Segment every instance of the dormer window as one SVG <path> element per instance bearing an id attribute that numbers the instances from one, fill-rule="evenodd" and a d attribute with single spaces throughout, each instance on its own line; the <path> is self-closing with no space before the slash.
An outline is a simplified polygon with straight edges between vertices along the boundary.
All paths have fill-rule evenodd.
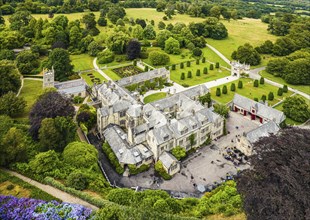
<path id="1" fill-rule="evenodd" d="M 191 127 L 194 129 L 198 128 L 197 127 L 197 124 L 196 124 Z"/>
<path id="2" fill-rule="evenodd" d="M 256 113 L 256 109 L 253 107 L 252 106 L 251 113 L 255 114 Z"/>
<path id="3" fill-rule="evenodd" d="M 165 135 L 167 136 L 164 136 L 164 141 L 167 141 L 169 139 L 169 135 Z"/>

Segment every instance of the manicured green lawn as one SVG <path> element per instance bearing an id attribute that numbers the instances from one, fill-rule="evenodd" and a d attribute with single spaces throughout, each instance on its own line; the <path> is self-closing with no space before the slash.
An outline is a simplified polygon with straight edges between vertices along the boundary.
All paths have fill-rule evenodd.
<path id="1" fill-rule="evenodd" d="M 24 85 L 22 89 L 19 97 L 23 97 L 25 100 L 27 104 L 27 105 L 24 112 L 20 117 L 24 118 L 28 117 L 30 111 L 32 106 L 35 102 L 39 95 L 40 96 L 42 94 L 43 90 L 43 82 L 41 81 L 36 80 L 24 79 Z"/>
<path id="2" fill-rule="evenodd" d="M 239 94 L 254 100 L 254 98 L 258 98 L 260 100 L 262 96 L 263 95 L 267 95 L 266 96 L 268 100 L 268 96 L 269 92 L 273 92 L 274 96 L 274 100 L 272 101 L 268 101 L 268 104 L 271 106 L 282 100 L 285 97 L 292 95 L 292 92 L 288 91 L 288 93 L 284 93 L 282 97 L 277 95 L 278 87 L 273 86 L 265 83 L 264 85 L 259 84 L 259 87 L 253 87 L 253 79 L 243 78 L 243 79 L 239 79 L 243 82 L 243 88 L 241 89 L 238 88 L 238 82 L 239 80 L 234 81 L 230 83 L 226 84 L 228 92 L 226 93 L 228 94 L 221 94 L 221 96 L 220 97 L 216 96 L 216 90 L 218 87 L 211 88 L 211 97 L 218 102 L 225 104 L 229 102 L 233 99 L 235 92 Z M 230 91 L 230 85 L 235 82 L 236 87 L 236 91 L 234 92 Z M 219 86 L 222 92 L 222 89 L 224 85 Z"/>
<path id="3" fill-rule="evenodd" d="M 168 54 L 170 58 L 170 62 L 167 65 L 177 64 L 188 61 L 188 60 L 192 61 L 196 59 L 196 58 L 192 56 L 192 52 L 190 50 L 186 49 L 182 48 L 184 49 L 181 49 L 181 54 L 177 55 L 172 54 Z M 208 48 L 206 47 L 202 49 L 203 55 L 206 59 L 207 60 L 215 63 L 218 62 L 219 62 L 221 66 L 229 67 L 228 66 L 225 61 L 224 61 L 215 53 L 211 50 Z M 150 47 L 146 49 L 149 53 L 153 51 L 165 52 L 160 48 L 158 47 Z M 143 61 L 151 65 L 151 63 L 149 59 L 144 59 Z M 166 66 L 166 65 L 162 65 L 162 66 Z"/>
<path id="4" fill-rule="evenodd" d="M 112 69 L 108 68 L 109 69 L 103 69 L 102 71 L 106 74 L 113 80 L 118 80 L 122 78 L 116 74 Z"/>
<path id="5" fill-rule="evenodd" d="M 270 74 L 265 71 L 261 71 L 260 73 L 261 77 L 262 75 L 263 77 L 276 82 L 284 85 L 285 84 L 294 89 L 296 89 L 307 94 L 310 94 L 310 86 L 304 85 L 294 85 L 286 83 L 285 80 L 280 77 L 275 77 L 274 75 Z"/>
<path id="6" fill-rule="evenodd" d="M 195 59 L 191 57 L 191 52 L 187 49 L 181 49 L 181 54 L 177 55 L 172 54 L 168 54 L 170 58 L 170 62 L 166 65 L 178 64 L 176 63 L 186 62 L 188 60 L 193 60 Z M 147 50 L 149 53 L 153 51 L 156 51 L 165 53 L 161 48 L 157 47 L 148 47 Z M 147 59 L 143 59 L 144 62 L 150 65 L 152 65 L 152 64 L 148 58 Z M 158 67 L 167 66 L 165 65 L 161 65 L 159 66 L 155 66 Z"/>
<path id="7" fill-rule="evenodd" d="M 144 98 L 144 100 L 143 100 L 145 104 L 156 101 L 160 99 L 162 99 L 166 97 L 166 93 L 164 92 L 160 92 L 158 93 L 152 94 Z"/>
<path id="8" fill-rule="evenodd" d="M 253 19 L 245 18 L 241 20 L 229 20 L 231 21 L 221 20 L 221 21 L 226 27 L 228 31 L 228 37 L 223 40 L 219 40 L 207 39 L 208 43 L 213 46 L 229 59 L 231 59 L 231 53 L 235 50 L 240 46 L 246 43 L 250 43 L 254 47 L 259 45 L 265 41 L 270 40 L 274 42 L 278 37 L 270 34 L 267 30 L 268 24 L 264 23 L 259 19 Z"/>
<path id="9" fill-rule="evenodd" d="M 101 83 L 105 81 L 107 81 L 101 74 L 95 71 L 93 72 L 87 72 L 80 74 L 80 75 L 90 87 L 91 86 L 94 84 L 91 80 L 92 78 L 91 79 L 89 75 L 86 75 L 91 73 L 94 77 L 95 78 L 99 78 L 101 82 Z"/>
<path id="10" fill-rule="evenodd" d="M 135 18 L 133 19 L 140 18 L 147 19 L 148 21 L 153 20 L 155 21 L 155 26 L 157 27 L 159 21 L 162 21 L 167 24 L 171 23 L 174 24 L 178 22 L 182 22 L 186 24 L 188 24 L 191 22 L 201 22 L 204 20 L 203 18 L 191 17 L 188 15 L 182 14 L 178 14 L 174 16 L 173 17 L 171 20 L 164 21 L 163 18 L 165 16 L 164 12 L 157 12 L 156 9 L 150 8 L 129 8 L 131 9 L 126 9 L 126 16 L 129 18 Z"/>
<path id="11" fill-rule="evenodd" d="M 192 62 L 190 67 L 186 67 L 186 65 L 185 64 L 184 69 L 180 69 L 179 65 L 176 66 L 176 70 L 170 70 L 170 76 L 171 80 L 179 84 L 186 84 L 190 86 L 196 85 L 207 82 L 217 79 L 229 76 L 230 72 L 229 71 L 222 68 L 218 69 L 214 68 L 214 70 L 209 70 L 209 68 L 210 64 L 206 62 L 207 63 L 201 63 L 197 66 L 195 62 Z M 204 66 L 208 68 L 208 74 L 203 74 L 203 70 Z M 192 71 L 192 78 L 187 78 L 188 71 Z M 185 80 L 181 80 L 181 75 L 183 71 L 185 74 Z M 200 76 L 196 76 L 196 73 L 197 69 L 200 69 Z"/>
<path id="12" fill-rule="evenodd" d="M 70 57 L 72 65 L 74 65 L 74 71 L 79 71 L 93 69 L 93 61 L 94 57 L 89 56 L 91 55 L 85 54 L 81 54 L 79 55 L 70 55 Z"/>
<path id="13" fill-rule="evenodd" d="M 217 54 L 207 47 L 206 47 L 202 49 L 203 55 L 203 56 L 207 58 L 205 59 L 214 63 L 219 62 L 220 64 L 220 66 L 224 66 L 225 67 L 230 68 L 230 67 L 225 61 L 220 58 Z"/>

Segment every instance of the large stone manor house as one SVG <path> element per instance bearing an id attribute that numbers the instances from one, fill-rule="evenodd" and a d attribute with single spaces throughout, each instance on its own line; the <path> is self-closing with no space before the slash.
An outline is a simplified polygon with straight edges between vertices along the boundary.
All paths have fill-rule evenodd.
<path id="1" fill-rule="evenodd" d="M 131 93 L 122 86 L 147 80 L 151 81 L 159 77 L 169 80 L 170 76 L 169 70 L 161 68 L 126 78 L 124 78 L 119 82 L 108 82 L 94 87 L 93 92 L 100 102 L 102 107 L 97 110 L 97 125 L 99 133 L 104 140 L 110 145 L 122 166 L 133 164 L 138 167 L 143 164 L 147 164 L 161 160 L 167 172 L 172 175 L 179 171 L 180 167 L 179 163 L 169 152 L 178 145 L 188 150 L 202 146 L 209 138 L 214 139 L 220 137 L 223 133 L 224 119 L 207 107 L 203 105 L 198 101 L 198 97 L 205 94 L 209 91 L 204 85 L 200 85 L 175 94 L 167 94 L 166 98 L 151 103 L 145 104 L 141 102 L 136 92 Z"/>

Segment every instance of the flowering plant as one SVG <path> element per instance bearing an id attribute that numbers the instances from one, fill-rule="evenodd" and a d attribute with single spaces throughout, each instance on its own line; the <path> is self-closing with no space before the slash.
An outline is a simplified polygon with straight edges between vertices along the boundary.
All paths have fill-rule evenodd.
<path id="1" fill-rule="evenodd" d="M 92 210 L 85 207 L 77 204 L 63 203 L 59 203 L 55 201 L 50 202 L 28 198 L 18 198 L 11 196 L 4 196 L 0 195 L 0 219 L 6 220 L 11 219 L 27 219 L 44 220 L 48 219 L 59 220 L 88 220 L 93 218 Z"/>

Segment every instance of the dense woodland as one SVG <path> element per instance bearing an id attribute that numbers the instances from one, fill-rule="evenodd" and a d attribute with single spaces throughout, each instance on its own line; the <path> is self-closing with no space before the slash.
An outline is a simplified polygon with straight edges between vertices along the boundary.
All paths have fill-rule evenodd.
<path id="1" fill-rule="evenodd" d="M 232 58 L 253 65 L 260 65 L 263 56 L 269 55 L 277 58 L 269 60 L 267 71 L 275 76 L 281 77 L 288 83 L 310 85 L 310 19 L 292 13 L 297 9 L 307 9 L 305 2 L 277 1 L 287 7 L 274 6 L 274 1 L 269 0 L 259 1 L 197 1 L 193 5 L 192 1 L 103 1 L 99 0 L 79 1 L 11 1 L 1 0 L 0 5 L 0 161 L 0 165 L 18 171 L 36 180 L 49 183 L 68 191 L 89 190 L 113 203 L 98 212 L 98 218 L 111 219 L 127 219 L 128 215 L 135 219 L 180 219 L 194 216 L 200 218 L 213 214 L 234 215 L 243 212 L 242 197 L 238 194 L 235 182 L 228 182 L 210 193 L 206 193 L 200 200 L 192 198 L 181 200 L 172 199 L 165 191 L 148 191 L 136 193 L 128 189 L 112 189 L 103 177 L 97 164 L 98 152 L 93 146 L 80 142 L 76 132 L 78 126 L 86 133 L 96 126 L 96 109 L 85 105 L 80 105 L 79 111 L 75 113 L 72 100 L 65 98 L 52 89 L 44 90 L 30 107 L 30 114 L 25 118 L 20 117 L 27 104 L 23 98 L 15 96 L 21 85 L 21 76 L 34 76 L 42 71 L 42 67 L 55 69 L 57 82 L 78 78 L 78 74 L 73 69 L 70 58 L 71 54 L 88 54 L 93 57 L 98 57 L 98 63 L 105 64 L 113 62 L 133 61 L 140 58 L 147 59 L 155 66 L 164 66 L 169 63 L 170 55 L 181 55 L 182 48 L 191 51 L 191 56 L 199 61 L 202 56 L 202 51 L 208 39 L 221 40 L 229 36 L 227 29 L 221 21 L 224 19 L 259 18 L 268 25 L 268 32 L 279 37 L 275 42 L 268 41 L 257 47 L 247 44 L 239 47 L 232 53 Z M 268 179 L 260 159 L 253 156 L 253 164 L 257 167 L 256 171 L 247 171 L 238 183 L 238 189 L 243 194 L 246 203 L 244 208 L 250 219 L 259 212 L 252 207 L 258 208 L 255 201 L 269 202 L 267 191 L 261 190 L 255 181 L 256 172 L 261 173 L 268 184 L 283 183 L 283 193 L 287 189 L 293 193 L 286 182 L 276 175 L 276 181 Z M 303 122 L 310 118 L 310 110 L 304 99 L 293 97 L 285 100 L 283 107 L 285 114 L 297 121 Z M 300 158 L 294 159 L 292 163 L 305 158 L 308 149 L 305 144 L 308 139 L 300 138 L 284 144 L 276 156 L 263 154 L 270 162 L 273 157 L 280 161 L 285 161 L 289 156 L 288 147 L 298 145 L 291 153 L 301 154 Z M 163 20 L 157 23 L 152 20 L 127 18 L 126 8 L 148 7 L 164 13 Z M 194 22 L 187 24 L 180 22 L 174 24 L 168 23 L 176 13 L 205 18 L 200 22 Z M 67 17 L 57 13 L 85 12 L 81 19 L 69 21 Z M 308 133 L 302 130 L 288 130 L 283 133 L 300 136 L 309 137 Z M 225 106 L 217 105 L 215 110 L 225 116 L 229 113 Z M 49 19 L 34 19 L 33 13 L 47 14 Z M 31 50 L 25 50 L 17 54 L 12 50 L 28 45 Z M 281 142 L 279 138 L 273 136 L 270 140 L 276 148 Z M 91 196 L 83 194 L 84 198 L 101 207 L 102 203 L 94 202 Z M 300 206 L 296 215 L 302 216 L 304 206 Z M 108 33 L 100 33 L 101 26 L 109 29 Z M 269 210 L 261 215 L 273 212 L 275 207 L 271 205 Z M 211 103 L 210 96 L 200 101 Z M 2 15 L 11 15 L 6 23 Z M 251 189 L 263 193 L 251 195 Z M 305 197 L 301 197 L 305 206 L 309 204 Z M 159 50 L 148 52 L 151 45 Z M 262 146 L 269 139 L 265 139 L 256 146 Z M 297 187 L 303 186 L 295 176 L 296 182 Z M 100 11 L 99 18 L 92 12 Z M 266 199 L 254 197 L 264 195 Z M 283 198 L 277 194 L 277 201 Z M 292 208 L 286 206 L 291 214 Z M 204 74 L 209 71 L 205 67 Z"/>

